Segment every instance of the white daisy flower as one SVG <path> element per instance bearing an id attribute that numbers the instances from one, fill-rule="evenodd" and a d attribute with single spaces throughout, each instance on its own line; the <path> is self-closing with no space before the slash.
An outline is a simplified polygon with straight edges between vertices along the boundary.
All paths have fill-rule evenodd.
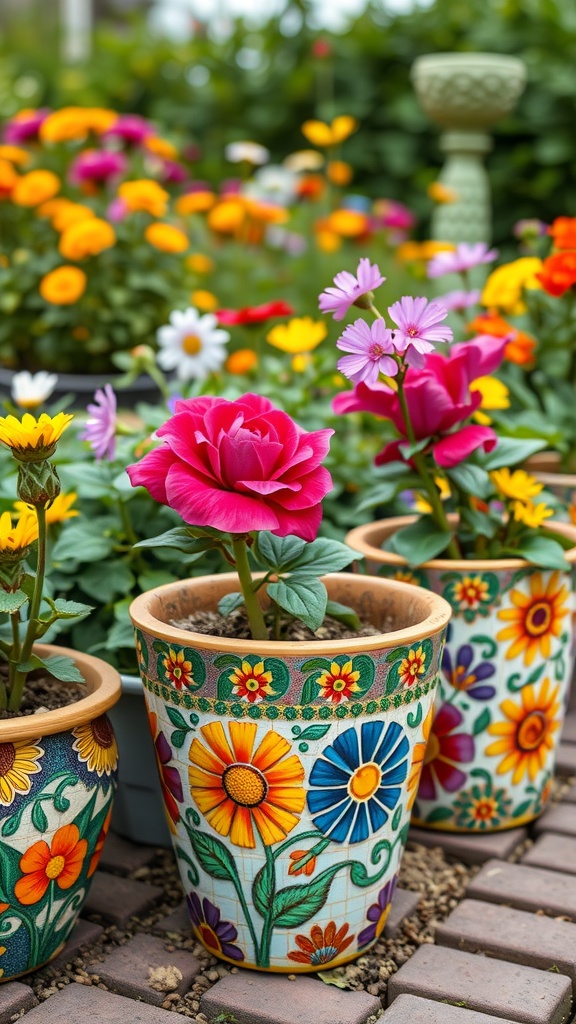
<path id="1" fill-rule="evenodd" d="M 253 165 L 258 166 L 267 162 L 270 156 L 269 150 L 257 143 L 249 141 L 239 141 L 228 144 L 225 148 L 225 156 L 228 161 L 234 163 L 239 163 L 245 161 Z"/>
<path id="2" fill-rule="evenodd" d="M 295 201 L 297 194 L 297 176 L 287 168 L 279 165 L 269 165 L 256 171 L 252 180 L 246 184 L 245 194 L 260 201 L 276 203 L 284 207 L 290 205 Z"/>
<path id="3" fill-rule="evenodd" d="M 219 328 L 216 316 L 210 313 L 201 316 L 196 308 L 190 307 L 184 311 L 175 310 L 170 316 L 170 325 L 165 325 L 158 330 L 157 337 L 160 350 L 157 356 L 157 362 L 161 369 L 167 371 L 175 370 L 178 378 L 183 381 L 192 380 L 205 380 L 211 373 L 220 369 L 226 357 L 225 347 L 230 337 L 228 332 Z"/>
<path id="4" fill-rule="evenodd" d="M 11 395 L 16 405 L 24 409 L 33 409 L 45 402 L 55 389 L 58 381 L 58 375 L 42 371 L 32 374 L 28 371 L 20 371 L 13 375 L 11 383 Z"/>

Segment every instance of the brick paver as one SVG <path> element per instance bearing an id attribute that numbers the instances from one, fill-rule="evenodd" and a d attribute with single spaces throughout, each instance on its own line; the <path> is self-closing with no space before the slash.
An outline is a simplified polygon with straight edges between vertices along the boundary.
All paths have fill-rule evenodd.
<path id="1" fill-rule="evenodd" d="M 85 1024 L 88 1020 L 99 1024 L 175 1024 L 175 1016 L 169 1011 L 132 1000 L 100 989 L 94 986 L 72 983 L 38 1005 L 25 1016 L 25 1024 Z"/>
<path id="2" fill-rule="evenodd" d="M 37 1004 L 37 1000 L 33 992 L 28 986 L 17 981 L 13 981 L 0 985 L 0 1024 L 8 1024 L 20 1010 L 29 1010 Z"/>
<path id="3" fill-rule="evenodd" d="M 469 884 L 466 891 L 468 897 L 489 902 L 508 904 L 518 909 L 533 911 L 540 910 L 550 914 L 576 918 L 576 877 L 558 872 L 517 864 L 512 864 L 500 861 L 489 861 Z"/>
<path id="4" fill-rule="evenodd" d="M 99 869 L 94 876 L 83 910 L 84 916 L 97 915 L 101 918 L 120 927 L 127 925 L 131 917 L 143 914 L 163 898 L 163 891 L 161 887 L 127 878 L 121 878 Z"/>
<path id="5" fill-rule="evenodd" d="M 558 833 L 566 835 L 576 836 L 576 805 L 569 803 L 559 803 L 545 811 L 543 815 L 534 823 L 534 830 L 537 835 L 547 832 Z"/>
<path id="6" fill-rule="evenodd" d="M 191 931 L 191 923 L 186 904 L 182 903 L 168 915 L 162 918 L 155 924 L 155 928 L 163 932 L 183 932 L 187 933 Z"/>
<path id="7" fill-rule="evenodd" d="M 572 785 L 562 796 L 561 800 L 564 802 L 576 803 L 576 785 Z"/>
<path id="8" fill-rule="evenodd" d="M 526 865 L 564 872 L 571 874 L 576 874 L 576 837 L 566 836 L 553 833 L 546 833 L 539 837 L 532 847 L 521 857 L 521 862 Z"/>
<path id="9" fill-rule="evenodd" d="M 303 976 L 290 976 L 249 971 L 239 971 L 223 978 L 203 995 L 200 1004 L 201 1012 L 211 1021 L 219 1015 L 228 1015 L 232 1024 L 365 1024 L 368 1018 L 381 1010 L 381 1001 L 365 992 L 344 991 L 314 978 Z"/>
<path id="10" fill-rule="evenodd" d="M 384 938 L 391 938 L 398 934 L 404 920 L 414 914 L 423 894 L 400 888 L 396 888 L 389 913 L 384 930 Z"/>
<path id="11" fill-rule="evenodd" d="M 165 940 L 158 937 L 140 933 L 124 945 L 117 947 L 102 960 L 92 960 L 86 969 L 91 973 L 97 974 L 107 987 L 116 993 L 159 1006 L 165 1001 L 167 994 L 172 990 L 183 996 L 190 988 L 193 980 L 201 968 L 199 961 L 187 950 L 175 950 L 168 952 L 165 947 Z M 158 990 L 150 986 L 150 970 L 156 970 L 160 968 L 176 968 L 182 977 L 178 984 L 163 990 Z"/>
<path id="12" fill-rule="evenodd" d="M 124 839 L 113 832 L 109 832 L 107 836 L 101 857 L 99 866 L 105 870 L 114 871 L 127 875 L 143 867 L 149 866 L 154 860 L 158 851 L 153 847 L 135 844 Z"/>
<path id="13" fill-rule="evenodd" d="M 440 847 L 446 854 L 472 865 L 481 864 L 492 858 L 507 859 L 527 835 L 527 828 L 521 828 L 492 833 L 471 835 L 442 832 L 438 830 L 428 830 L 411 827 L 408 840 L 429 847 Z"/>
<path id="14" fill-rule="evenodd" d="M 572 743 L 561 742 L 558 747 L 556 761 L 556 770 L 561 775 L 576 775 L 576 744 Z"/>
<path id="15" fill-rule="evenodd" d="M 89 947 L 93 948 L 104 931 L 103 927 L 95 922 L 79 919 L 66 943 L 64 948 L 61 953 L 50 962 L 51 968 L 58 968 L 70 962 L 84 949 Z"/>
<path id="16" fill-rule="evenodd" d="M 386 1011 L 381 1019 L 386 1024 L 512 1024 L 511 1021 L 489 1015 L 444 1002 L 439 1002 L 401 993 Z"/>
<path id="17" fill-rule="evenodd" d="M 463 1007 L 526 1024 L 563 1024 L 569 1017 L 571 1006 L 571 983 L 569 979 L 558 974 L 433 945 L 427 944 L 419 947 L 411 958 L 390 979 L 388 989 L 388 1004 L 403 992 L 436 1000 L 457 1003 Z"/>
<path id="18" fill-rule="evenodd" d="M 562 730 L 562 742 L 569 743 L 576 743 L 576 714 L 571 713 L 566 716 Z"/>
<path id="19" fill-rule="evenodd" d="M 553 970 L 570 978 L 574 986 L 576 982 L 576 924 L 557 920 L 549 917 L 494 904 L 465 899 L 436 930 L 435 939 L 437 944 L 475 953 L 479 952 L 495 958 L 549 971 Z"/>

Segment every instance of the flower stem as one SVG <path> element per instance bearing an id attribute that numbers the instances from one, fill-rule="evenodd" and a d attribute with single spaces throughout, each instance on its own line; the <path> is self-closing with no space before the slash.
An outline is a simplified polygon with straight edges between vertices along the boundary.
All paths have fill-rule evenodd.
<path id="1" fill-rule="evenodd" d="M 249 621 L 252 638 L 256 640 L 268 640 L 268 634 L 261 606 L 253 589 L 251 572 L 249 564 L 246 541 L 244 536 L 232 535 L 232 543 L 236 566 L 236 570 L 240 584 Z"/>
<path id="2" fill-rule="evenodd" d="M 46 541 L 47 537 L 46 522 L 46 513 L 44 507 L 40 505 L 35 505 L 38 527 L 38 544 L 36 574 L 32 597 L 29 608 L 29 615 L 26 632 L 20 655 L 20 664 L 25 663 L 29 660 L 36 637 L 36 622 L 38 618 L 43 592 L 46 562 Z M 16 670 L 9 698 L 9 710 L 18 710 L 20 706 L 24 687 L 28 673 Z"/>

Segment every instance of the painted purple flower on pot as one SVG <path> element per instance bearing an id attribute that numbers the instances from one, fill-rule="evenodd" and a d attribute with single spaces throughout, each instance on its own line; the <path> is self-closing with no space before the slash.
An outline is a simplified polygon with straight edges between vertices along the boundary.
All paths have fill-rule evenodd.
<path id="1" fill-rule="evenodd" d="M 332 312 L 335 320 L 341 320 L 352 305 L 358 304 L 358 300 L 365 296 L 383 283 L 385 279 L 381 274 L 377 264 L 371 265 L 368 258 L 361 258 L 355 276 L 347 271 L 340 271 L 334 278 L 334 287 L 329 287 L 319 295 L 319 307 L 322 312 Z"/>
<path id="2" fill-rule="evenodd" d="M 171 764 L 172 758 L 172 750 L 162 731 L 158 729 L 158 721 L 156 713 L 150 712 L 149 717 L 150 727 L 154 741 L 154 745 L 160 782 L 166 811 L 174 825 L 180 820 L 180 811 L 177 802 L 182 803 L 184 799 L 182 784 L 178 770 Z"/>
<path id="3" fill-rule="evenodd" d="M 205 897 L 201 901 L 197 893 L 193 892 L 185 897 L 195 934 L 207 949 L 217 955 L 236 961 L 244 961 L 244 955 L 240 948 L 234 944 L 238 936 L 237 930 L 231 922 L 221 920 L 220 910 Z"/>
<path id="4" fill-rule="evenodd" d="M 444 649 L 442 660 L 442 671 L 449 684 L 457 690 L 466 692 L 469 697 L 476 700 L 487 700 L 492 698 L 496 691 L 494 685 L 483 685 L 483 681 L 494 676 L 496 670 L 494 664 L 483 660 L 473 667 L 474 653 L 471 644 L 464 644 L 455 652 L 454 660 L 448 645 Z"/>
<path id="5" fill-rule="evenodd" d="M 451 794 L 463 788 L 467 779 L 466 774 L 457 765 L 470 763 L 474 757 L 474 740 L 472 735 L 465 733 L 454 733 L 463 721 L 463 715 L 457 708 L 445 702 L 435 715 L 425 754 L 418 793 L 419 799 L 434 800 L 437 796 L 437 785 Z"/>
<path id="6" fill-rule="evenodd" d="M 367 911 L 367 918 L 370 924 L 358 934 L 357 943 L 359 948 L 372 944 L 375 940 L 379 938 L 383 931 L 391 908 L 391 904 L 397 881 L 397 875 L 394 875 L 379 892 L 376 903 L 372 904 Z"/>
<path id="7" fill-rule="evenodd" d="M 86 426 L 80 438 L 88 441 L 95 455 L 97 460 L 113 461 L 115 455 L 117 399 L 111 384 L 107 383 L 103 389 L 97 389 L 95 393 L 95 402 L 88 405 L 87 409 L 89 416 L 86 422 Z"/>
<path id="8" fill-rule="evenodd" d="M 469 270 L 479 265 L 492 262 L 498 255 L 498 250 L 490 249 L 485 242 L 471 243 L 458 243 L 453 251 L 440 251 L 428 262 L 427 271 L 429 278 L 437 278 L 449 273 L 465 273 Z"/>
<path id="9" fill-rule="evenodd" d="M 405 296 L 388 308 L 389 315 L 397 326 L 393 331 L 394 344 L 397 351 L 405 354 L 405 362 L 410 366 L 421 368 L 425 365 L 424 355 L 433 351 L 437 342 L 450 342 L 453 337 L 452 329 L 442 323 L 448 312 L 446 307 L 436 302 L 430 302 L 424 297 Z"/>

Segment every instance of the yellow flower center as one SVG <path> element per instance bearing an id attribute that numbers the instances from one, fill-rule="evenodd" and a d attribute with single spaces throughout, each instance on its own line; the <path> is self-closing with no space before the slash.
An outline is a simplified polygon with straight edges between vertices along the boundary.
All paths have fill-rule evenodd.
<path id="1" fill-rule="evenodd" d="M 477 803 L 474 810 L 474 817 L 478 820 L 490 820 L 497 808 L 496 807 L 495 801 L 489 800 L 485 800 Z"/>
<path id="2" fill-rule="evenodd" d="M 372 762 L 362 765 L 355 771 L 348 784 L 348 790 L 351 797 L 358 801 L 365 801 L 371 798 L 375 794 L 381 783 L 382 775 L 380 767 L 376 764 Z"/>
<path id="3" fill-rule="evenodd" d="M 523 720 L 518 729 L 517 734 L 517 745 L 523 751 L 530 751 L 539 747 L 545 735 L 547 725 L 545 715 L 540 711 L 533 711 Z"/>
<path id="4" fill-rule="evenodd" d="M 222 783 L 225 791 L 230 799 L 238 805 L 246 807 L 256 807 L 264 800 L 268 787 L 265 779 L 261 772 L 252 765 L 235 763 L 226 768 L 222 777 Z"/>
<path id="5" fill-rule="evenodd" d="M 429 738 L 427 744 L 424 759 L 424 764 L 426 765 L 437 758 L 440 752 L 440 744 L 438 739 L 433 733 Z"/>
<path id="6" fill-rule="evenodd" d="M 58 878 L 65 866 L 65 859 L 62 855 L 58 855 L 51 858 L 46 867 L 45 872 L 48 878 L 52 880 Z"/>
<path id="7" fill-rule="evenodd" d="M 189 334 L 184 337 L 182 341 L 182 350 L 188 355 L 196 355 L 202 350 L 202 344 L 201 340 L 197 335 Z"/>
<path id="8" fill-rule="evenodd" d="M 245 685 L 247 690 L 254 692 L 258 690 L 260 685 L 259 681 L 256 678 L 252 677 L 245 680 Z"/>
<path id="9" fill-rule="evenodd" d="M 340 692 L 344 690 L 346 685 L 346 679 L 338 678 L 333 681 L 333 690 L 336 692 Z"/>

